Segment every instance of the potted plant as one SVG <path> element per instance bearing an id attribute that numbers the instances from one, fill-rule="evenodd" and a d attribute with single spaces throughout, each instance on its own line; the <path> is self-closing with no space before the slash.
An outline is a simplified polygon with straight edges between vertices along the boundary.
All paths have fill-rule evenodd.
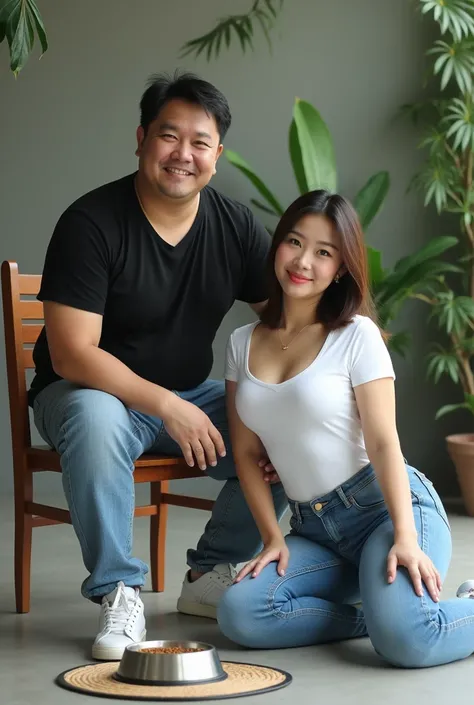
<path id="1" fill-rule="evenodd" d="M 401 259 L 391 268 L 383 268 L 381 251 L 370 246 L 366 246 L 372 291 L 377 309 L 379 323 L 386 329 L 397 316 L 402 306 L 408 299 L 425 295 L 436 282 L 438 277 L 457 268 L 440 259 L 440 255 L 457 243 L 457 238 L 446 236 L 434 238 L 429 244 Z M 315 188 L 326 188 L 334 191 L 337 187 L 337 172 L 334 148 L 330 131 L 320 114 L 310 103 L 296 99 L 293 108 L 293 116 L 289 130 L 289 147 L 290 159 L 299 192 L 304 193 Z M 370 177 L 353 200 L 365 231 L 381 210 L 389 189 L 389 173 L 381 171 Z M 261 200 L 251 199 L 253 206 L 273 218 L 281 216 L 285 210 L 280 201 L 250 165 L 236 152 L 226 149 L 225 154 L 230 163 L 249 179 L 259 194 Z M 402 355 L 406 352 L 410 337 L 406 331 L 400 331 L 390 336 L 389 344 L 390 349 Z"/>
<path id="2" fill-rule="evenodd" d="M 446 375 L 459 387 L 459 401 L 442 407 L 436 414 L 436 419 L 461 408 L 467 411 L 471 430 L 474 413 L 474 377 L 472 369 L 474 350 L 474 198 L 473 175 L 474 149 L 474 99 L 473 86 L 474 64 L 474 2 L 464 0 L 420 0 L 418 4 L 422 12 L 431 15 L 439 29 L 439 37 L 427 53 L 431 60 L 430 72 L 435 81 L 435 89 L 441 97 L 408 107 L 416 120 L 424 125 L 424 134 L 419 147 L 427 152 L 425 164 L 413 181 L 425 194 L 425 206 L 434 203 L 439 214 L 451 214 L 462 249 L 457 266 L 458 273 L 448 280 L 441 274 L 425 294 L 417 296 L 431 306 L 433 315 L 445 340 L 443 345 L 436 345 L 429 358 L 428 374 L 436 383 Z M 474 516 L 474 433 L 457 433 L 447 437 L 447 448 L 455 466 L 468 515 Z"/>

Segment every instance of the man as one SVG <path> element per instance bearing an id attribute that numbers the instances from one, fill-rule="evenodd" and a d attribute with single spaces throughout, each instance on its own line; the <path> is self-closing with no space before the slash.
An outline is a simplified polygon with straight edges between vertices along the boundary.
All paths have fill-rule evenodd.
<path id="1" fill-rule="evenodd" d="M 187 551 L 188 567 L 177 609 L 186 613 L 214 618 L 219 597 L 233 580 L 233 564 L 250 559 L 259 547 L 259 536 L 236 478 L 227 433 L 223 383 L 207 379 L 212 365 L 212 342 L 221 321 L 236 299 L 247 301 L 256 311 L 265 299 L 264 270 L 270 237 L 247 208 L 209 188 L 231 119 L 227 100 L 214 86 L 188 73 L 172 80 L 162 76 L 154 77 L 141 99 L 141 120 L 137 132 L 138 172 L 105 185 L 79 198 L 61 215 L 48 248 L 39 300 L 44 301 L 45 327 L 34 350 L 36 374 L 29 393 L 36 424 L 43 438 L 61 454 L 63 485 L 88 575 L 82 586 L 82 595 L 101 604 L 100 628 L 91 653 L 97 659 L 120 659 L 126 645 L 145 639 L 145 617 L 139 589 L 149 568 L 131 555 L 134 500 L 133 463 L 144 451 L 180 455 L 216 479 L 227 480 L 196 549 Z M 271 486 L 279 517 L 286 509 L 286 497 L 280 484 Z"/>

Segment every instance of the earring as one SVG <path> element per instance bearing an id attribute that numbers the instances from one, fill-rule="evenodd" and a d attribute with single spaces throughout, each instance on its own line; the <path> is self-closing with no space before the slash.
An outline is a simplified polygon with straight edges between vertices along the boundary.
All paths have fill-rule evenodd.
<path id="1" fill-rule="evenodd" d="M 337 274 L 334 279 L 334 283 L 337 284 L 339 283 L 340 278 L 339 274 Z"/>

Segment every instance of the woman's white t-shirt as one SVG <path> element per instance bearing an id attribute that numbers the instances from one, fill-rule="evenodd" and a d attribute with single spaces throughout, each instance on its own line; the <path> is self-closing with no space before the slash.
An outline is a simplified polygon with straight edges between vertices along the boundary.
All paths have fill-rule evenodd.
<path id="1" fill-rule="evenodd" d="M 350 478 L 369 462 L 366 450 L 353 388 L 359 385 L 381 378 L 396 378 L 389 353 L 378 328 L 370 318 L 357 315 L 346 327 L 330 332 L 318 356 L 305 370 L 281 384 L 264 383 L 252 375 L 248 365 L 250 341 L 258 321 L 235 330 L 230 337 L 227 347 L 225 378 L 237 382 L 236 407 L 242 422 L 260 438 L 272 463 L 279 475 L 288 497 L 296 501 L 308 501 L 331 491 Z"/>

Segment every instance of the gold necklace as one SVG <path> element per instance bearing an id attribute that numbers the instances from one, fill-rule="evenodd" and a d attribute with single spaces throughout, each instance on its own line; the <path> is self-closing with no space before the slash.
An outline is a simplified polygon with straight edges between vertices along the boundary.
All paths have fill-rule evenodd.
<path id="1" fill-rule="evenodd" d="M 307 324 L 287 343 L 289 344 L 284 345 L 282 340 L 281 337 L 279 329 L 277 329 L 277 333 L 280 341 L 281 347 L 283 351 L 287 350 L 292 343 L 305 329 L 311 325 L 312 324 Z"/>

